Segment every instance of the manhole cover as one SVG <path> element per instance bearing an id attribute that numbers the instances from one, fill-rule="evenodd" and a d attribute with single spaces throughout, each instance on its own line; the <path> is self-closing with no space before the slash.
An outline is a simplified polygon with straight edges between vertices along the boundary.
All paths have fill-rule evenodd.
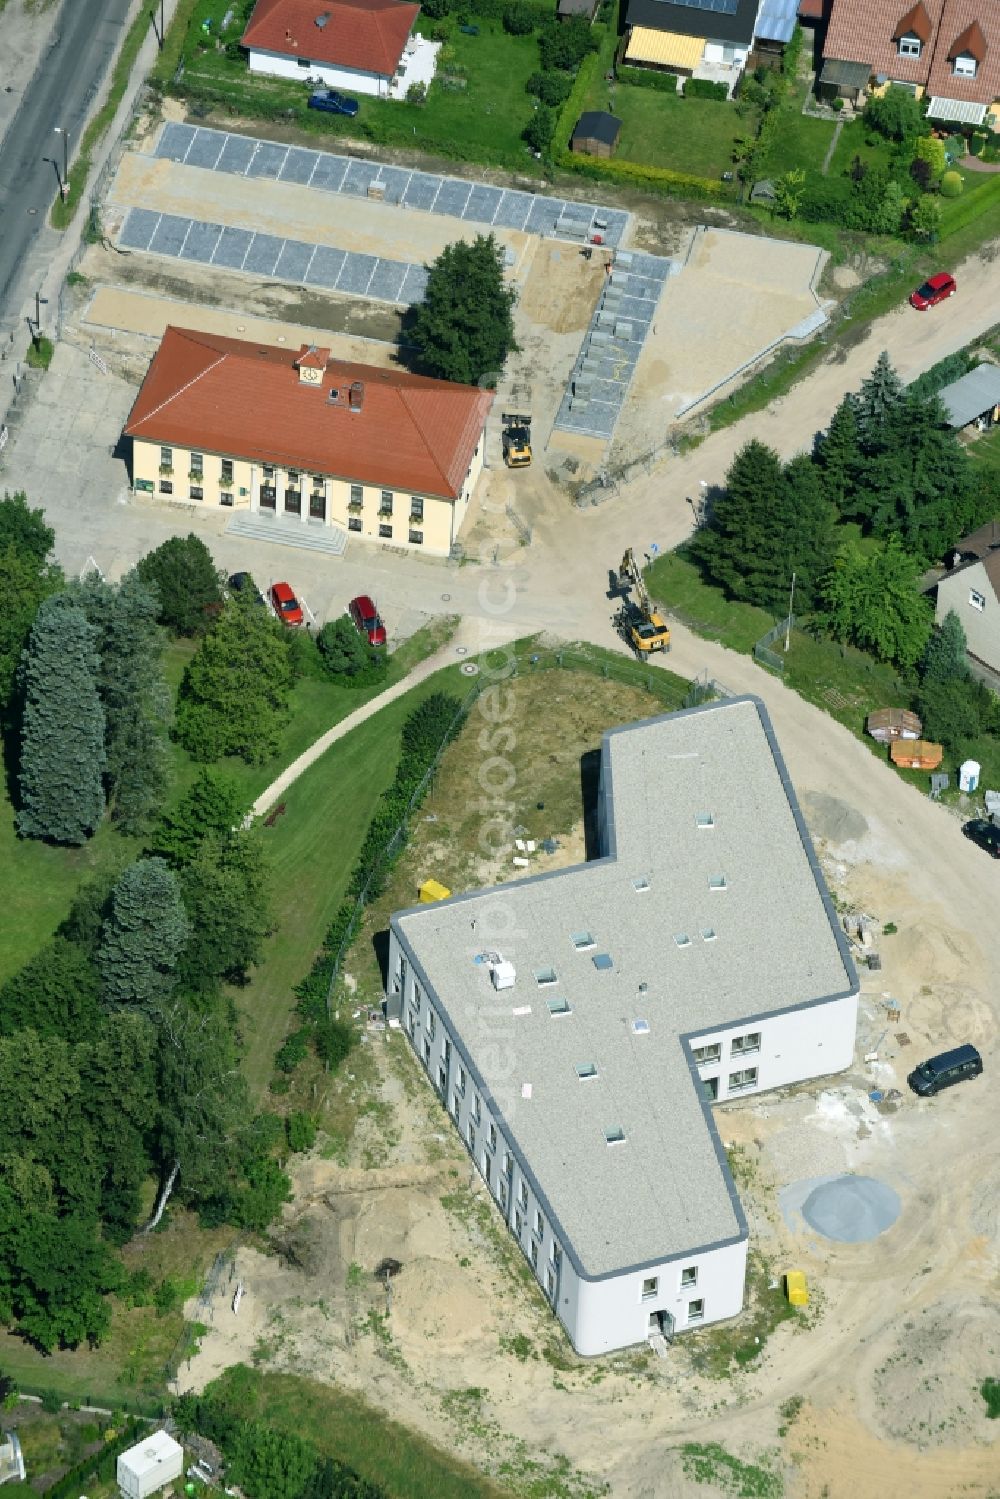
<path id="1" fill-rule="evenodd" d="M 36 207 L 29 207 L 26 212 L 30 215 L 36 215 L 38 211 Z"/>
<path id="2" fill-rule="evenodd" d="M 472 676 L 479 673 L 479 667 L 477 663 L 471 661 L 463 663 L 460 669 L 462 674 L 468 676 Z"/>
<path id="3" fill-rule="evenodd" d="M 441 600 L 447 602 L 451 600 L 451 594 L 447 592 L 441 594 Z"/>
<path id="4" fill-rule="evenodd" d="M 463 645 L 456 646 L 456 654 L 461 655 L 467 654 L 467 647 Z"/>

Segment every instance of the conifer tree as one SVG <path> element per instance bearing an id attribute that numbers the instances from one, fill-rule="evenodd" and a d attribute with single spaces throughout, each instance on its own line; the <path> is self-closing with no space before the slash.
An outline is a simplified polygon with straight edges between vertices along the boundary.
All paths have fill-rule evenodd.
<path id="1" fill-rule="evenodd" d="M 849 514 L 861 458 L 858 437 L 855 398 L 847 394 L 834 413 L 828 429 L 817 441 L 815 455 L 823 476 L 823 483 L 828 497 L 840 513 Z"/>
<path id="2" fill-rule="evenodd" d="M 424 298 L 413 311 L 407 339 L 419 350 L 421 371 L 438 378 L 472 384 L 501 370 L 509 353 L 517 349 L 512 318 L 514 291 L 505 281 L 503 249 L 492 236 L 479 236 L 470 244 L 461 240 L 447 246 L 431 266 Z"/>
<path id="3" fill-rule="evenodd" d="M 105 1003 L 117 1005 L 135 1005 L 154 1010 L 162 1006 L 172 990 L 177 962 L 190 934 L 190 925 L 184 907 L 177 878 L 163 859 L 149 858 L 140 860 L 125 870 L 112 891 L 109 914 L 104 923 L 97 958 Z"/>
<path id="4" fill-rule="evenodd" d="M 105 802 L 102 775 L 105 764 L 104 736 L 105 722 L 95 680 L 97 665 L 94 630 L 69 594 L 56 594 L 42 602 L 30 635 L 22 670 L 24 705 L 22 729 L 18 824 L 20 835 L 79 845 L 93 833 L 103 815 Z"/>
<path id="5" fill-rule="evenodd" d="M 863 454 L 871 456 L 883 451 L 890 445 L 895 425 L 894 420 L 904 400 L 905 389 L 886 352 L 882 351 L 869 377 L 863 383 L 854 403 L 859 444 Z"/>

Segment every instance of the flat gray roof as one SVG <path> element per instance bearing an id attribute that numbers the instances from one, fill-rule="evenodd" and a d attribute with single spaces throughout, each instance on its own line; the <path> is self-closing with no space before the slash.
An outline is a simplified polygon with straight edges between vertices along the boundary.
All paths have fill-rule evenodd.
<path id="1" fill-rule="evenodd" d="M 939 395 L 947 413 L 949 423 L 954 429 L 965 426 L 1000 403 L 1000 367 L 989 363 L 983 363 L 962 377 L 941 389 Z"/>
<path id="2" fill-rule="evenodd" d="M 641 722 L 605 734 L 601 753 L 611 851 L 590 863 L 397 913 L 392 921 L 494 1111 L 531 1172 L 537 1192 L 581 1273 L 596 1278 L 742 1237 L 746 1227 L 696 1074 L 679 1039 L 855 991 L 857 978 L 762 703 L 743 697 Z M 497 952 L 516 966 L 514 988 L 495 991 L 483 954 Z M 555 969 L 556 983 L 539 986 L 533 970 Z M 549 1000 L 568 1001 L 570 1013 L 553 1017 Z M 605 1130 L 622 1129 L 625 1143 L 608 1145 Z M 596 1065 L 597 1076 L 582 1082 L 577 1068 Z M 593 937 L 593 947 L 578 946 L 584 932 Z"/>

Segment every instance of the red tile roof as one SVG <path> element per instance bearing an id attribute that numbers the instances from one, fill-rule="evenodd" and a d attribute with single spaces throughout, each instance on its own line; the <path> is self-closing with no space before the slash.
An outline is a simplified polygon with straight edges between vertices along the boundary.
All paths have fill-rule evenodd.
<path id="1" fill-rule="evenodd" d="M 492 401 L 492 394 L 471 387 L 338 360 L 329 360 L 320 385 L 301 383 L 296 368 L 301 353 L 286 349 L 173 326 L 167 328 L 125 426 L 126 434 L 155 443 L 284 466 L 375 486 L 454 499 L 459 495 Z M 363 385 L 360 410 L 352 410 L 348 390 Z"/>
<path id="2" fill-rule="evenodd" d="M 824 45 L 824 58 L 867 63 L 875 76 L 882 75 L 896 81 L 925 85 L 930 96 L 988 104 L 1000 96 L 1000 3 L 996 0 L 921 0 L 909 7 L 906 0 L 835 0 Z M 968 50 L 980 63 L 974 80 L 954 75 L 952 58 L 961 50 Z M 915 32 L 925 42 L 919 58 L 900 57 L 895 39 L 909 30 Z"/>
<path id="3" fill-rule="evenodd" d="M 946 0 L 928 83 L 928 91 L 931 96 L 989 104 L 1000 96 L 1000 4 L 995 0 Z M 978 63 L 976 78 L 963 78 L 953 72 L 953 59 L 961 51 L 968 51 Z"/>
<path id="4" fill-rule="evenodd" d="M 403 0 L 258 0 L 242 39 L 244 46 L 390 77 L 395 73 L 420 6 Z"/>

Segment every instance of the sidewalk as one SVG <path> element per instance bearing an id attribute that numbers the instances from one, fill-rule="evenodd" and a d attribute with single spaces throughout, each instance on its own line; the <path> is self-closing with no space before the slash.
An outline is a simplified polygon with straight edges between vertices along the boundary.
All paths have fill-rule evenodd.
<path id="1" fill-rule="evenodd" d="M 266 813 L 298 778 L 334 744 L 372 716 L 438 671 L 486 648 L 495 646 L 526 633 L 523 627 L 511 626 L 501 630 L 489 625 L 489 640 L 484 639 L 484 622 L 471 618 L 463 620 L 450 641 L 420 662 L 403 678 L 367 702 L 327 731 L 282 772 L 258 797 L 251 809 L 253 816 L 259 817 Z"/>

